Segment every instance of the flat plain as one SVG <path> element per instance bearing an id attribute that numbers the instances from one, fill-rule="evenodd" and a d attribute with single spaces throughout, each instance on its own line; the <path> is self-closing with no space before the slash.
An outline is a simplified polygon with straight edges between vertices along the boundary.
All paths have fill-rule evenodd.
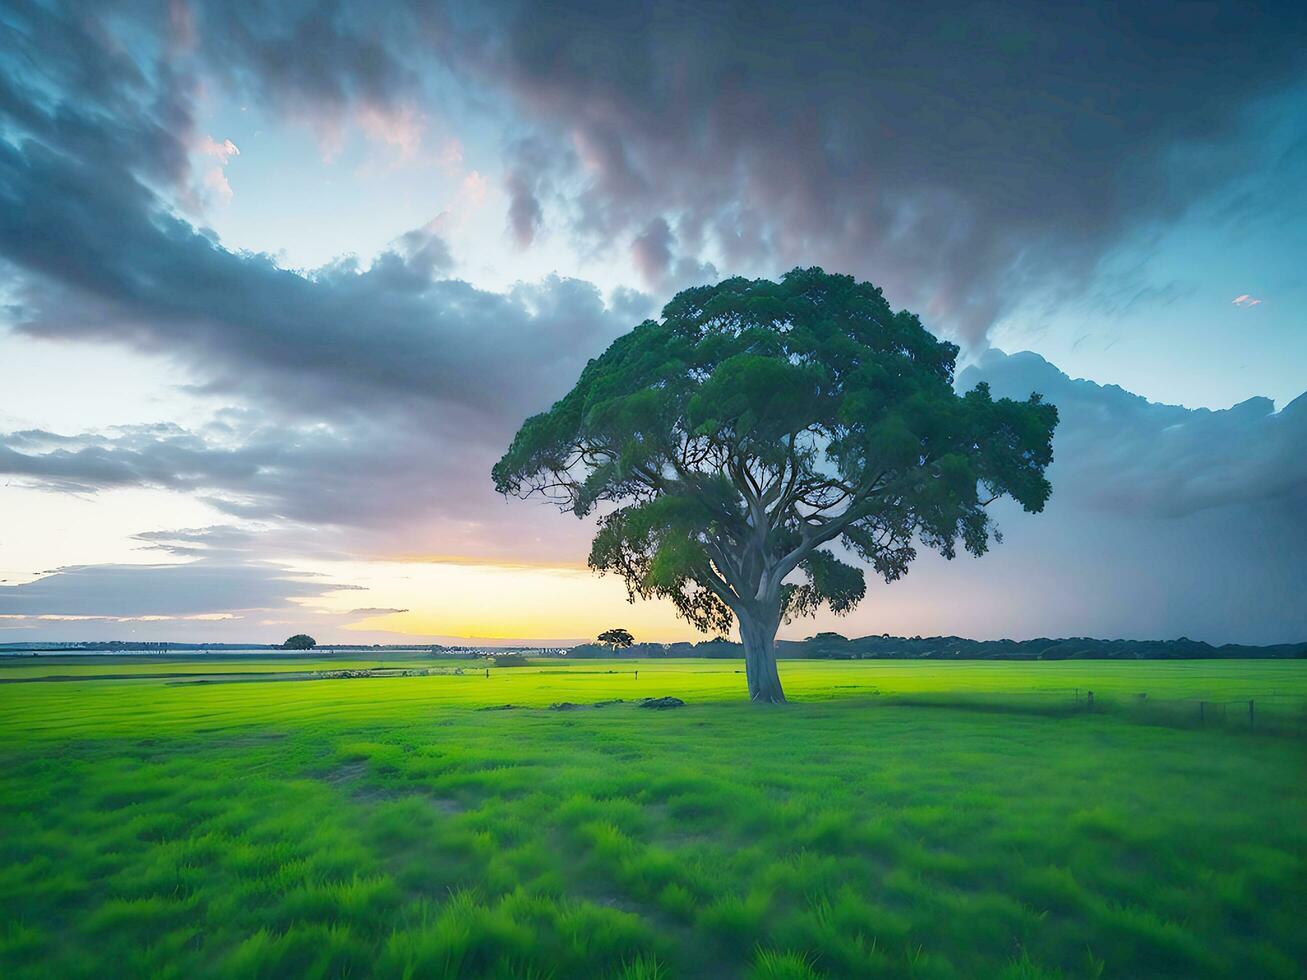
<path id="1" fill-rule="evenodd" d="M 792 704 L 764 709 L 744 703 L 742 665 L 734 661 L 554 661 L 503 669 L 421 658 L 276 658 L 15 658 L 0 665 L 0 976 L 119 976 L 698 977 L 1301 977 L 1307 958 L 1301 911 L 1307 904 L 1307 661 L 1054 662 L 786 661 L 780 668 Z M 380 667 L 433 672 L 429 676 L 305 679 L 306 672 Z M 635 699 L 668 694 L 687 701 L 682 709 L 647 711 Z"/>

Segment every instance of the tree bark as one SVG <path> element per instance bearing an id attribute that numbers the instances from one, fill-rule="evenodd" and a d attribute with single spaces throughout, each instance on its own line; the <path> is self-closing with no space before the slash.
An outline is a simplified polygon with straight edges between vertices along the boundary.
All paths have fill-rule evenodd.
<path id="1" fill-rule="evenodd" d="M 779 625 L 779 610 L 775 614 L 746 610 L 738 614 L 740 635 L 744 648 L 746 667 L 746 676 L 750 700 L 756 703 L 784 703 L 785 699 L 777 669 L 775 636 Z"/>

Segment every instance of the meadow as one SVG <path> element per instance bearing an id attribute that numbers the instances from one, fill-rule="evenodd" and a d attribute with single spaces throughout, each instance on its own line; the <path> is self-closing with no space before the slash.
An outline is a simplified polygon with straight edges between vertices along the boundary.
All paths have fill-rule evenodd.
<path id="1" fill-rule="evenodd" d="M 1 663 L 0 698 L 0 975 L 7 977 L 720 977 L 1301 977 L 1307 957 L 1301 910 L 1307 906 L 1307 662 L 782 662 L 789 706 L 762 708 L 744 703 L 742 665 L 734 661 L 548 662 L 512 669 L 389 658 L 383 667 L 442 670 L 430 676 L 278 681 L 278 673 L 378 666 L 368 658 L 282 661 L 271 655 L 254 663 L 157 658 L 24 658 Z M 686 700 L 676 711 L 644 710 L 633 699 L 666 694 Z"/>

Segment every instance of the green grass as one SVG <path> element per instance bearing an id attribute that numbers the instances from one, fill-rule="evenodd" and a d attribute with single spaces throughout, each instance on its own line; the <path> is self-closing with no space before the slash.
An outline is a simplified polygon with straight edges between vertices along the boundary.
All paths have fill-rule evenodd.
<path id="1" fill-rule="evenodd" d="M 58 677 L 80 677 L 91 678 L 108 675 L 132 675 L 147 676 L 160 673 L 206 675 L 241 673 L 268 673 L 371 668 L 472 668 L 479 663 L 470 659 L 444 659 L 386 652 L 375 657 L 355 653 L 315 657 L 300 655 L 229 655 L 173 657 L 165 654 L 149 655 L 102 655 L 46 654 L 39 656 L 0 656 L 0 680 Z"/>
<path id="2" fill-rule="evenodd" d="M 0 684 L 0 976 L 629 977 L 1188 977 L 1301 975 L 1307 952 L 1300 910 L 1307 906 L 1307 751 L 1296 729 L 1196 728 L 1134 710 L 1138 694 L 1173 705 L 1253 699 L 1292 720 L 1307 700 L 1307 662 L 1075 663 L 784 662 L 781 673 L 795 704 L 770 710 L 745 704 L 735 661 L 547 664 L 459 676 L 203 684 L 147 679 Z M 667 694 L 682 696 L 689 706 L 662 713 L 625 705 L 559 713 L 543 705 Z M 1102 713 L 1075 709 L 1075 689 L 1095 691 Z M 533 706 L 511 711 L 474 710 L 504 703 Z"/>

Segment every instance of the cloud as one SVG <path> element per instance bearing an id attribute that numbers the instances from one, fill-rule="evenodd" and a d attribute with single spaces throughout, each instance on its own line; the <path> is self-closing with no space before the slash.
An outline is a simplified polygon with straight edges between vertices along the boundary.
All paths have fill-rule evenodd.
<path id="1" fill-rule="evenodd" d="M 220 143 L 206 134 L 198 143 L 196 152 L 205 157 L 209 158 L 211 162 L 204 164 L 200 182 L 204 190 L 216 196 L 224 202 L 230 202 L 233 197 L 233 191 L 226 175 L 225 168 L 232 158 L 240 155 L 240 151 L 230 139 L 225 139 Z"/>
<path id="2" fill-rule="evenodd" d="M 659 217 L 654 219 L 636 236 L 631 247 L 633 264 L 646 283 L 655 294 L 672 294 L 682 288 L 720 280 L 720 275 L 712 263 L 698 261 L 690 254 L 677 255 L 678 239 L 665 219 Z"/>
<path id="3" fill-rule="evenodd" d="M 1248 294 L 1241 294 L 1232 300 L 1232 304 L 1242 308 L 1252 307 L 1261 304 L 1263 300 L 1252 296 Z"/>
<path id="4" fill-rule="evenodd" d="M 636 243 L 635 259 L 648 279 L 671 262 L 659 247 L 662 226 L 675 227 L 679 258 L 767 275 L 813 262 L 871 279 L 940 328 L 979 344 L 990 325 L 1022 298 L 1083 288 L 1109 251 L 1131 232 L 1177 216 L 1204 192 L 1239 175 L 1250 155 L 1234 151 L 1248 107 L 1301 77 L 1305 59 L 1292 26 L 1303 24 L 1301 5 L 1217 3 L 1199 17 L 1177 0 L 1127 8 L 1088 4 L 1069 12 L 1026 1 L 983 10 L 908 7 L 887 2 L 791 9 L 730 5 L 713 14 L 661 3 L 632 9 L 567 3 L 544 14 L 510 3 L 487 3 L 473 19 L 441 4 L 393 3 L 381 11 L 345 3 L 313 11 L 249 2 L 194 4 L 184 32 L 192 41 L 153 68 L 171 80 L 169 112 L 190 126 L 190 77 L 199 76 L 239 98 L 338 127 L 357 120 L 407 153 L 419 144 L 422 117 L 450 103 L 473 107 L 510 135 L 503 174 L 510 237 L 523 249 L 539 239 L 549 212 L 592 255 Z M 78 66 L 88 62 L 111 81 L 112 108 L 149 126 L 151 79 L 102 36 L 104 26 L 29 12 L 37 23 L 27 31 L 35 51 L 44 47 L 59 89 L 104 102 Z M 129 129 L 118 139 L 160 143 L 159 134 Z M 1217 147 L 1197 167 L 1194 147 Z"/>
<path id="5" fill-rule="evenodd" d="M 657 220 L 675 225 L 683 256 L 738 272 L 770 274 L 813 262 L 868 278 L 942 328 L 976 344 L 1018 298 L 1080 290 L 1090 282 L 1103 257 L 1131 233 L 1176 217 L 1204 193 L 1238 175 L 1251 157 L 1236 150 L 1247 108 L 1302 76 L 1301 4 L 1217 2 L 1198 15 L 1182 0 L 1136 5 L 1082 4 L 1069 11 L 1028 0 L 981 8 L 872 2 L 794 7 L 733 3 L 707 10 L 670 2 L 629 6 L 564 3 L 544 11 L 512 2 L 483 3 L 473 18 L 455 5 L 412 2 L 275 7 L 253 0 L 193 4 L 174 60 L 240 99 L 313 122 L 329 134 L 356 120 L 407 153 L 418 143 L 420 115 L 455 103 L 501 121 L 511 149 L 503 174 L 509 235 L 524 249 L 544 233 L 547 214 L 590 255 L 646 239 L 655 270 Z M 1218 148 L 1196 165 L 1194 147 Z M 532 145 L 527 155 L 515 154 L 511 141 Z"/>
<path id="6" fill-rule="evenodd" d="M 511 427 L 482 426 L 470 434 L 460 425 L 452 429 L 423 417 L 352 418 L 336 424 L 272 422 L 253 411 L 241 414 L 226 413 L 224 424 L 187 429 L 171 424 L 120 427 L 71 435 L 0 433 L 0 473 L 55 491 L 86 493 L 121 487 L 153 488 L 193 494 L 234 523 L 214 527 L 138 535 L 144 545 L 182 556 L 218 555 L 232 559 L 290 555 L 328 557 L 414 556 L 519 561 L 583 554 L 585 527 L 551 511 L 527 507 L 510 508 L 494 494 L 487 474 L 511 436 Z"/>
<path id="7" fill-rule="evenodd" d="M 655 217 L 632 242 L 632 256 L 636 269 L 644 278 L 647 284 L 656 287 L 661 285 L 668 272 L 672 259 L 671 247 L 673 238 L 667 221 L 661 217 Z"/>
<path id="8" fill-rule="evenodd" d="M 1096 636 L 1147 638 L 1193 637 L 1216 643 L 1301 642 L 1307 635 L 1307 605 L 1294 600 L 1307 592 L 1307 489 L 1307 394 L 1276 413 L 1268 400 L 1258 398 L 1219 412 L 1157 404 L 1113 386 L 1071 378 L 1032 352 L 1007 355 L 993 349 L 959 376 L 960 389 L 986 381 L 998 396 L 1024 397 L 1037 390 L 1058 407 L 1060 419 L 1049 476 L 1054 492 L 1043 514 L 1029 515 L 1005 500 L 992 507 L 1004 539 L 979 560 L 963 556 L 951 562 L 924 552 L 901 582 L 870 587 L 866 601 L 849 617 L 796 622 L 789 635 L 804 636 L 825 628 L 852 635 L 882 632 L 983 637 Z"/>
<path id="9" fill-rule="evenodd" d="M 298 631 L 330 632 L 357 621 L 355 614 L 334 613 L 321 608 L 321 601 L 362 589 L 245 556 L 235 558 L 211 552 L 210 556 L 179 565 L 85 565 L 52 570 L 36 580 L 15 586 L 0 585 L 0 630 L 13 631 L 13 638 L 45 638 L 63 640 L 102 640 L 107 637 L 192 642 L 268 642 Z"/>
<path id="10" fill-rule="evenodd" d="M 354 616 L 365 616 L 370 617 L 404 613 L 409 612 L 408 609 L 400 608 L 378 607 L 363 607 L 350 610 L 349 615 Z"/>
<path id="11" fill-rule="evenodd" d="M 1018 296 L 1083 288 L 1103 256 L 1132 231 L 1180 214 L 1197 196 L 1238 174 L 1247 154 L 1207 154 L 1201 167 L 1188 165 L 1193 147 L 1238 141 L 1245 108 L 1301 76 L 1304 54 L 1285 24 L 1303 25 L 1301 6 L 1216 4 L 1199 17 L 1183 2 L 1124 8 L 1089 3 L 1068 11 L 1030 2 L 974 9 L 878 3 L 791 8 L 732 4 L 709 13 L 667 4 L 622 7 L 570 4 L 548 16 L 517 5 L 497 5 L 499 28 L 450 38 L 448 59 L 481 85 L 507 93 L 521 115 L 538 129 L 562 133 L 545 156 L 573 232 L 602 250 L 636 238 L 636 260 L 647 277 L 666 264 L 662 225 L 676 215 L 682 237 L 724 258 L 731 271 L 775 271 L 813 262 L 871 279 L 935 324 L 976 342 Z"/>
<path id="12" fill-rule="evenodd" d="M 511 198 L 508 213 L 509 228 L 513 238 L 519 247 L 525 249 L 532 244 L 543 222 L 543 212 L 539 201 L 536 197 L 526 177 L 518 171 L 513 171 L 506 177 L 505 186 Z"/>
<path id="13" fill-rule="evenodd" d="M 435 9 L 425 15 L 420 4 L 361 5 L 340 3 L 296 8 L 267 4 L 259 0 L 190 3 L 196 41 L 194 53 L 227 91 L 240 94 L 249 102 L 273 107 L 288 115 L 326 120 L 368 106 L 393 129 L 395 109 L 412 104 L 426 89 L 416 50 L 437 26 Z"/>
<path id="14" fill-rule="evenodd" d="M 203 560 L 181 565 L 94 565 L 63 568 L 28 583 L 0 587 L 0 614 L 11 616 L 67 616 L 130 619 L 150 617 L 189 618 L 200 616 L 248 614 L 266 610 L 292 608 L 295 600 L 317 597 L 340 587 L 329 584 L 305 580 L 273 565 L 247 562 L 233 563 Z"/>
<path id="15" fill-rule="evenodd" d="M 196 528 L 145 531 L 132 534 L 133 539 L 143 542 L 146 549 L 160 551 L 180 557 L 222 557 L 230 559 L 238 559 L 256 552 L 261 533 L 267 533 L 268 527 L 251 528 L 227 524 Z"/>
<path id="16" fill-rule="evenodd" d="M 365 269 L 349 258 L 305 274 L 281 269 L 270 256 L 231 252 L 164 208 L 145 186 L 30 143 L 21 150 L 0 142 L 0 255 L 23 274 L 11 314 L 19 331 L 39 338 L 118 341 L 143 350 L 171 350 L 209 377 L 209 388 L 319 410 L 438 402 L 461 408 L 499 406 L 506 412 L 540 407 L 559 391 L 559 378 L 573 373 L 621 327 L 609 317 L 598 291 L 587 283 L 555 277 L 502 294 L 483 292 L 461 281 L 434 278 L 451 264 L 447 247 L 428 232 L 411 232 Z M 65 187 L 66 194 L 47 194 L 50 187 Z"/>
<path id="17" fill-rule="evenodd" d="M 383 252 L 372 268 L 383 273 L 392 272 L 397 276 L 392 285 L 402 287 L 409 285 L 415 288 L 421 288 L 452 269 L 455 263 L 448 244 L 439 233 L 437 222 L 433 221 L 421 228 L 410 230 L 399 237 L 394 244 L 394 250 Z"/>
<path id="18" fill-rule="evenodd" d="M 1054 491 L 1045 513 L 1032 517 L 1011 506 L 995 508 L 1005 539 L 983 558 L 983 574 L 967 560 L 949 563 L 923 558 L 904 583 L 876 593 L 864 611 L 834 628 L 875 630 L 876 621 L 908 611 L 910 631 L 986 636 L 1074 635 L 1201 638 L 1216 642 L 1297 642 L 1307 636 L 1307 607 L 1290 599 L 1307 591 L 1307 452 L 1307 393 L 1277 412 L 1269 399 L 1255 398 L 1221 411 L 1157 404 L 1116 387 L 1071 378 L 1032 352 L 1006 355 L 993 349 L 958 378 L 962 389 L 986 380 L 997 395 L 1017 397 L 1037 390 L 1058 407 L 1060 418 L 1049 475 Z"/>
<path id="19" fill-rule="evenodd" d="M 240 154 L 239 150 L 230 139 L 226 139 L 219 143 L 210 136 L 205 136 L 200 142 L 198 149 L 203 154 L 214 158 L 223 163 Z"/>
<path id="20" fill-rule="evenodd" d="M 1301 513 L 1296 523 L 1307 524 L 1307 393 L 1277 412 L 1270 398 L 1252 398 L 1223 411 L 1158 404 L 1114 386 L 1072 379 L 1038 355 L 1027 351 L 1009 356 L 992 348 L 972 367 L 960 372 L 959 387 L 969 387 L 981 380 L 987 381 L 997 396 L 1022 397 L 1035 390 L 1058 407 L 1061 420 L 1055 442 L 1054 480 L 1057 494 L 1097 510 L 1148 517 L 1173 518 L 1233 505 L 1263 505 Z"/>
<path id="21" fill-rule="evenodd" d="M 461 182 L 461 193 L 468 207 L 474 210 L 484 205 L 488 191 L 488 181 L 478 170 L 472 170 L 464 176 Z"/>
<path id="22" fill-rule="evenodd" d="M 405 163 L 414 161 L 420 152 L 427 121 L 421 112 L 410 104 L 394 108 L 366 104 L 359 109 L 358 118 L 360 127 L 369 138 L 388 145 L 396 151 L 398 162 Z"/>
<path id="23" fill-rule="evenodd" d="M 508 166 L 504 179 L 504 186 L 510 201 L 507 215 L 509 236 L 521 250 L 533 244 L 544 223 L 543 209 L 538 195 L 547 188 L 547 176 L 551 167 L 544 145 L 539 139 L 520 139 L 511 144 L 508 149 Z"/>
<path id="24" fill-rule="evenodd" d="M 526 518 L 503 531 L 492 525 L 488 470 L 522 418 L 559 396 L 587 359 L 628 326 L 633 297 L 624 293 L 611 310 L 591 284 L 557 276 L 495 294 L 447 277 L 454 262 L 439 219 L 404 233 L 366 267 L 349 257 L 315 270 L 288 271 L 268 255 L 230 251 L 212 233 L 181 218 L 169 203 L 189 185 L 188 159 L 196 140 L 188 94 L 119 55 L 111 37 L 38 10 L 29 31 L 46 81 L 39 87 L 6 61 L 0 71 L 0 106 L 10 118 L 15 138 L 0 141 L 0 272 L 12 301 L 4 312 L 16 331 L 41 340 L 110 343 L 172 357 L 199 380 L 198 390 L 241 406 L 197 429 L 171 425 L 54 434 L 10 433 L 0 439 L 0 468 L 50 488 L 78 492 L 118 486 L 146 486 L 197 494 L 234 519 L 290 526 L 303 549 L 382 551 L 402 543 L 404 553 L 495 556 L 512 552 L 514 536 L 530 550 L 557 536 L 532 529 Z M 84 84 L 75 64 L 89 65 L 104 76 L 97 85 Z"/>

